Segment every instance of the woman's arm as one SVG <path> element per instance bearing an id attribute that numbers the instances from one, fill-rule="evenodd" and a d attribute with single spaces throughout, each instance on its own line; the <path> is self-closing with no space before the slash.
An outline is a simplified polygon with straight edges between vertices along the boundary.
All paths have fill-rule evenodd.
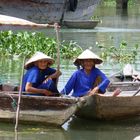
<path id="1" fill-rule="evenodd" d="M 91 90 L 88 94 L 90 96 L 96 94 L 94 93 L 98 93 L 99 89 L 99 87 L 97 86 Z"/>
<path id="2" fill-rule="evenodd" d="M 70 78 L 61 92 L 62 94 L 67 95 L 73 90 L 76 80 L 76 76 L 77 78 L 76 73 L 74 73 Z"/>
<path id="3" fill-rule="evenodd" d="M 56 72 L 52 74 L 47 77 L 49 79 L 56 79 L 62 74 L 61 71 L 57 70 L 56 71 Z"/>
<path id="4" fill-rule="evenodd" d="M 99 92 L 100 90 L 101 93 L 105 93 L 106 89 L 108 86 L 110 82 L 106 75 L 100 70 L 98 68 L 96 72 L 98 73 L 96 73 L 98 78 L 99 76 L 101 80 L 99 81 L 101 82 L 97 83 L 99 84 L 94 87 L 93 88 L 89 93 L 88 95 L 92 95 Z"/>
<path id="5" fill-rule="evenodd" d="M 50 91 L 45 89 L 41 89 L 35 88 L 32 86 L 32 83 L 27 82 L 25 87 L 25 91 L 31 93 L 40 93 L 46 95 L 47 96 L 52 95 L 54 94 Z"/>
<path id="6" fill-rule="evenodd" d="M 57 70 L 56 71 L 56 72 L 48 76 L 43 82 L 44 83 L 45 83 L 50 79 L 55 79 L 60 78 L 58 77 L 62 74 L 61 71 Z"/>

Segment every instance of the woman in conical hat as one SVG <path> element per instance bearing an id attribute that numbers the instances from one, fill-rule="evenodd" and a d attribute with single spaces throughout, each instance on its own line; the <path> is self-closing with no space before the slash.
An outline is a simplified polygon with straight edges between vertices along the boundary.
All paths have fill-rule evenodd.
<path id="1" fill-rule="evenodd" d="M 54 59 L 53 59 L 45 54 L 41 52 L 36 52 L 25 64 L 25 69 L 27 70 L 23 78 L 23 80 L 22 91 L 26 91 L 28 93 L 32 95 L 46 95 L 48 96 L 53 94 L 54 93 L 58 93 L 58 91 L 55 83 L 57 78 L 61 75 L 61 72 L 52 68 L 49 67 L 54 63 Z"/>
<path id="2" fill-rule="evenodd" d="M 87 95 L 92 95 L 98 92 L 103 93 L 107 90 L 106 89 L 110 82 L 108 78 L 106 76 L 102 71 L 95 67 L 96 64 L 100 64 L 103 62 L 101 58 L 100 58 L 95 54 L 89 50 L 87 49 L 81 54 L 80 54 L 74 62 L 74 63 L 76 66 L 80 66 L 83 68 L 76 70 L 68 81 L 64 88 L 61 92 L 62 94 L 66 94 L 67 95 L 73 91 L 71 96 L 80 97 Z M 97 84 L 96 82 L 99 76 L 100 78 L 100 82 Z"/>

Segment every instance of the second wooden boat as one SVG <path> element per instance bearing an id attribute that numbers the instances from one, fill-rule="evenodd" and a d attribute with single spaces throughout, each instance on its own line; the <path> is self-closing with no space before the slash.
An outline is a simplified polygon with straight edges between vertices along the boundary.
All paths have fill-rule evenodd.
<path id="1" fill-rule="evenodd" d="M 126 82 L 111 82 L 108 88 L 106 89 L 111 92 L 112 91 L 113 91 L 117 88 L 121 89 L 123 91 L 134 91 L 138 90 L 140 86 L 140 82 L 133 82 L 130 81 Z"/>
<path id="2" fill-rule="evenodd" d="M 82 118 L 91 119 L 111 120 L 116 120 L 125 118 L 129 118 L 133 116 L 137 116 L 140 115 L 140 95 L 136 96 L 131 96 L 136 92 L 132 91 L 130 92 L 128 91 L 126 92 L 122 92 L 119 96 L 115 97 L 113 97 L 110 93 L 106 93 L 106 95 L 97 95 L 84 97 L 83 99 L 85 99 L 85 103 L 76 113 L 77 116 Z"/>
<path id="3" fill-rule="evenodd" d="M 92 29 L 96 27 L 99 22 L 97 19 L 97 21 L 87 20 L 66 20 L 63 22 L 66 27 L 71 28 L 85 29 Z"/>
<path id="4" fill-rule="evenodd" d="M 111 80 L 109 87 L 106 89 L 110 92 L 111 92 L 115 90 L 117 88 L 119 88 L 123 91 L 133 91 L 138 90 L 138 89 L 140 86 L 140 81 L 135 81 L 131 75 L 127 76 L 125 76 L 121 73 L 118 73 L 110 77 L 110 82 Z"/>

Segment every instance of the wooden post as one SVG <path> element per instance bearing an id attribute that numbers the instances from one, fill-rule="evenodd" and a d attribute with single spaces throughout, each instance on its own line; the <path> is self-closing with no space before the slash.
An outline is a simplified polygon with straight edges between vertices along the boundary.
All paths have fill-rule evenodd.
<path id="1" fill-rule="evenodd" d="M 26 59 L 24 56 L 22 67 L 21 79 L 20 83 L 20 87 L 18 99 L 18 102 L 16 114 L 16 120 L 15 129 L 15 133 L 18 129 L 18 123 L 20 110 L 20 105 L 22 92 L 22 85 L 24 72 L 24 68 L 25 60 Z"/>

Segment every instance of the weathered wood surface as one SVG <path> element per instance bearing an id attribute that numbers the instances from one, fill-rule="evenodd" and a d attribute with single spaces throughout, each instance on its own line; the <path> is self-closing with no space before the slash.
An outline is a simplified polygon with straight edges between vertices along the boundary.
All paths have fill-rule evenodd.
<path id="1" fill-rule="evenodd" d="M 91 16 L 93 16 L 94 9 L 95 9 L 100 0 L 87 0 L 89 1 L 83 0 L 78 0 L 77 6 L 74 6 L 74 0 L 32 0 L 0 0 L 0 14 L 2 15 L 6 15 L 24 19 L 27 20 L 37 23 L 52 23 L 56 22 L 59 23 L 64 20 L 71 19 L 71 20 L 75 19 L 79 19 L 83 20 L 86 19 L 90 19 Z M 71 7 L 76 7 L 73 11 Z M 71 5 L 69 4 L 72 3 Z"/>
<path id="2" fill-rule="evenodd" d="M 68 27 L 69 28 L 75 28 L 88 29 L 92 29 L 96 27 L 99 22 L 99 21 L 83 20 L 85 21 L 74 20 L 76 21 L 70 20 L 66 20 L 68 21 L 64 21 L 64 25 Z"/>
<path id="3" fill-rule="evenodd" d="M 73 13 L 73 11 L 66 10 L 66 12 L 64 14 L 63 21 L 66 20 L 90 20 L 91 18 L 94 14 L 94 12 L 97 6 L 101 0 L 78 0 L 78 4 L 76 9 Z"/>
<path id="4" fill-rule="evenodd" d="M 22 19 L 9 16 L 1 15 L 0 16 L 0 29 L 3 30 L 12 30 L 27 29 L 33 29 L 38 28 L 36 29 L 47 28 L 54 28 L 54 25 L 46 24 L 39 24 L 32 22 L 31 22 L 27 20 Z"/>
<path id="5" fill-rule="evenodd" d="M 110 80 L 111 82 L 108 88 L 106 89 L 111 92 L 112 91 L 113 91 L 117 88 L 119 88 L 123 91 L 131 91 L 138 90 L 138 89 L 140 86 L 140 81 L 135 81 L 134 83 L 132 76 L 121 77 L 123 76 L 122 74 L 122 76 L 118 74 L 116 75 L 114 75 L 110 77 Z"/>
<path id="6" fill-rule="evenodd" d="M 0 8 L 1 6 L 0 14 L 5 15 L 7 15 L 24 19 L 38 23 L 51 23 L 55 21 L 55 22 L 59 22 L 61 18 L 62 17 L 65 0 L 45 0 L 41 1 L 37 0 L 10 0 L 12 1 L 6 0 L 0 0 Z M 59 12 L 56 12 L 57 11 Z"/>
<path id="7" fill-rule="evenodd" d="M 140 95 L 135 96 L 131 96 L 135 93 L 133 92 L 124 92 L 119 95 L 120 96 L 114 97 L 108 93 L 105 94 L 107 95 L 97 95 L 90 97 L 85 97 L 85 103 L 82 108 L 79 109 L 76 113 L 77 116 L 82 118 L 91 119 L 95 119 L 110 120 L 114 120 L 126 118 L 131 118 L 129 117 L 140 115 Z"/>
<path id="8" fill-rule="evenodd" d="M 24 19 L 27 20 L 37 23 L 42 23 L 46 24 L 47 23 L 53 23 L 55 22 L 60 23 L 61 21 L 71 19 L 69 20 L 79 19 L 83 20 L 86 19 L 90 19 L 91 16 L 93 16 L 94 9 L 95 9 L 100 0 L 78 0 L 78 3 L 76 8 L 74 11 L 70 10 L 70 0 L 29 0 L 0 0 L 0 14 L 2 15 L 6 15 Z"/>
<path id="9" fill-rule="evenodd" d="M 60 126 L 68 120 L 74 113 L 77 109 L 77 104 L 78 100 L 76 98 L 60 97 L 56 97 L 38 96 L 30 96 L 22 95 L 21 100 L 20 109 L 20 113 L 19 122 L 24 123 L 38 123 L 46 125 L 49 125 Z M 0 104 L 1 102 L 0 109 L 0 120 L 3 121 L 11 121 L 13 122 L 15 118 L 16 112 L 12 106 L 13 101 L 14 99 L 17 104 L 18 96 L 17 94 L 10 94 L 7 92 L 3 93 L 2 91 L 0 94 Z"/>
<path id="10" fill-rule="evenodd" d="M 19 18 L 8 16 L 4 15 L 0 15 L 0 26 L 4 25 L 19 26 L 23 26 L 27 27 L 25 26 L 34 28 L 38 27 L 39 28 L 54 27 L 54 25 L 44 24 L 40 24 L 26 20 Z"/>
<path id="11" fill-rule="evenodd" d="M 121 89 L 123 91 L 133 91 L 138 90 L 138 89 L 140 86 L 140 82 L 112 82 L 111 84 L 110 82 L 109 88 L 108 86 L 107 91 L 111 91 L 110 92 L 115 90 L 117 88 Z"/>

